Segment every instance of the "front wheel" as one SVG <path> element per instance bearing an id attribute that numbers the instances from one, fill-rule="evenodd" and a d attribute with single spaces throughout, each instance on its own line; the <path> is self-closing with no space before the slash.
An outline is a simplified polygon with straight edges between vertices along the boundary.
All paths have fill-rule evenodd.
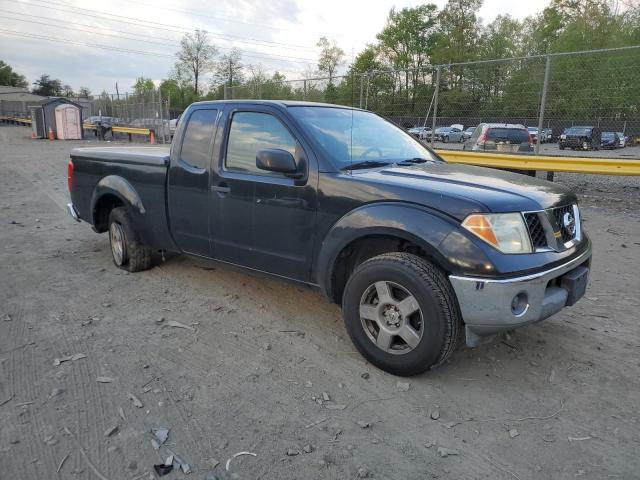
<path id="1" fill-rule="evenodd" d="M 349 279 L 344 291 L 342 308 L 346 328 L 354 344 L 364 357 L 379 368 L 395 375 L 408 376 L 417 374 L 444 362 L 456 348 L 460 337 L 462 322 L 454 292 L 444 273 L 434 265 L 420 257 L 405 253 L 388 253 L 369 259 L 358 266 Z"/>
<path id="2" fill-rule="evenodd" d="M 139 241 L 138 236 L 133 228 L 133 224 L 125 207 L 119 207 L 112 209 L 109 216 L 108 227 L 109 237 L 112 256 L 114 263 L 117 267 L 131 272 L 135 272 L 149 269 L 152 265 L 152 254 L 151 250 Z"/>
<path id="3" fill-rule="evenodd" d="M 449 142 L 449 138 L 450 137 L 447 136 L 443 137 L 443 141 L 444 143 L 448 143 Z"/>

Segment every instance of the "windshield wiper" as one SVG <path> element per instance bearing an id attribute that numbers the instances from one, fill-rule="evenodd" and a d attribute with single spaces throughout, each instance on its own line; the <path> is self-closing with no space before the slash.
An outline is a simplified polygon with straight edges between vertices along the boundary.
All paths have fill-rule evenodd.
<path id="1" fill-rule="evenodd" d="M 413 157 L 415 158 L 405 159 L 396 163 L 399 165 L 416 164 L 420 164 L 429 162 L 433 162 L 433 160 L 423 158 L 419 157 Z"/>
<path id="2" fill-rule="evenodd" d="M 342 167 L 341 170 L 352 170 L 359 169 L 372 168 L 390 165 L 390 162 L 388 162 L 377 160 L 366 160 L 359 162 L 355 163 Z"/>

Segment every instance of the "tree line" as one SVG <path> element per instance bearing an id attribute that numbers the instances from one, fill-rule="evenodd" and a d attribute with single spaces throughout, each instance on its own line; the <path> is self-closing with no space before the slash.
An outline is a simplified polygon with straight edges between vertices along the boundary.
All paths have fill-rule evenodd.
<path id="1" fill-rule="evenodd" d="M 483 0 L 449 0 L 442 9 L 431 3 L 400 9 L 392 8 L 374 42 L 369 44 L 347 65 L 344 52 L 333 40 L 323 37 L 318 40 L 319 54 L 316 70 L 305 72 L 305 77 L 324 77 L 323 81 L 288 83 L 286 76 L 277 71 L 271 74 L 260 64 L 246 64 L 237 48 L 222 55 L 203 29 L 183 35 L 173 68 L 159 86 L 163 98 L 170 98 L 172 109 L 181 110 L 194 101 L 225 98 L 225 88 L 233 89 L 233 97 L 294 98 L 358 105 L 363 94 L 368 108 L 386 115 L 425 115 L 433 99 L 437 76 L 434 65 L 444 65 L 440 70 L 438 109 L 441 114 L 447 116 L 461 115 L 483 117 L 537 117 L 545 67 L 545 58 L 487 63 L 482 61 L 636 45 L 640 45 L 640 2 L 636 0 L 553 0 L 537 15 L 519 20 L 508 15 L 500 15 L 484 25 L 477 16 Z M 593 118 L 637 115 L 640 101 L 640 49 L 594 55 L 553 57 L 550 72 L 547 110 L 548 116 Z M 44 75 L 33 84 L 33 92 L 45 95 L 90 96 L 91 92 L 85 87 L 76 92 L 59 80 Z M 26 84 L 24 78 L 0 61 L 0 84 Z M 131 88 L 139 94 L 156 89 L 153 80 L 141 76 Z"/>

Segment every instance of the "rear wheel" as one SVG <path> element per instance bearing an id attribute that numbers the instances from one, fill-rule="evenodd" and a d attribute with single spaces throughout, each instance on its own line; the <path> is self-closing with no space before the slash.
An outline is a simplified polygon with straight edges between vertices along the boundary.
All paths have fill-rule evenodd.
<path id="1" fill-rule="evenodd" d="M 343 297 L 343 315 L 347 330 L 354 344 L 364 357 L 378 367 L 390 373 L 403 376 L 415 375 L 444 362 L 456 348 L 460 335 L 462 323 L 455 295 L 444 273 L 432 264 L 420 257 L 405 253 L 388 253 L 369 259 L 356 268 L 347 283 Z"/>
<path id="2" fill-rule="evenodd" d="M 152 251 L 141 243 L 134 229 L 128 213 L 126 207 L 117 207 L 110 211 L 108 224 L 108 228 L 112 257 L 115 265 L 120 268 L 130 272 L 135 272 L 149 269 L 152 265 Z"/>

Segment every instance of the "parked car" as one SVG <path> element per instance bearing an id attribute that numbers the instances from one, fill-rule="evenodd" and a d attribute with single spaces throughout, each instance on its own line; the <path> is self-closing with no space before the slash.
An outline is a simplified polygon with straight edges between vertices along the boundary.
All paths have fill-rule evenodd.
<path id="1" fill-rule="evenodd" d="M 547 128 L 542 130 L 542 132 L 541 143 L 545 143 L 552 142 L 553 140 L 553 132 L 551 128 Z"/>
<path id="2" fill-rule="evenodd" d="M 429 129 L 425 126 L 420 126 L 418 127 L 414 127 L 409 129 L 408 132 L 409 133 L 416 138 L 422 138 L 422 137 L 428 130 L 430 134 L 430 129 Z"/>
<path id="3" fill-rule="evenodd" d="M 601 136 L 601 140 L 600 147 L 603 149 L 615 149 L 621 147 L 622 138 L 615 132 L 602 132 Z"/>
<path id="4" fill-rule="evenodd" d="M 435 133 L 435 140 L 440 141 L 445 143 L 452 142 L 463 142 L 462 129 L 457 126 L 453 126 L 451 127 L 442 127 L 436 128 Z"/>
<path id="5" fill-rule="evenodd" d="M 479 125 L 473 133 L 470 139 L 466 141 L 463 147 L 464 150 L 480 151 L 517 152 L 524 153 L 533 151 L 533 144 L 530 133 L 523 125 L 513 124 L 484 123 Z"/>
<path id="6" fill-rule="evenodd" d="M 619 147 L 622 148 L 626 147 L 627 143 L 628 143 L 628 139 L 623 132 L 616 132 L 617 135 L 619 139 Z"/>
<path id="7" fill-rule="evenodd" d="M 589 126 L 574 126 L 564 130 L 559 139 L 559 149 L 563 150 L 566 148 L 586 150 L 599 150 L 601 143 L 601 132 L 597 127 Z"/>
<path id="8" fill-rule="evenodd" d="M 175 252 L 234 265 L 319 288 L 331 300 L 341 305 L 346 329 L 358 350 L 374 365 L 396 375 L 413 375 L 445 362 L 463 337 L 469 345 L 477 345 L 488 335 L 540 321 L 577 302 L 585 293 L 591 261 L 591 242 L 582 228 L 576 195 L 563 186 L 502 171 L 448 163 L 397 126 L 372 113 L 357 109 L 304 102 L 234 100 L 194 103 L 179 122 L 172 146 L 79 148 L 72 150 L 67 174 L 71 200 L 67 207 L 72 218 L 89 222 L 97 233 L 108 232 L 113 263 L 131 273 L 151 268 L 162 252 Z M 305 322 L 302 309 L 298 321 Z"/>
<path id="9" fill-rule="evenodd" d="M 473 134 L 473 133 L 477 127 L 476 126 L 472 126 L 467 128 L 462 132 L 463 141 L 466 141 L 470 139 Z"/>

